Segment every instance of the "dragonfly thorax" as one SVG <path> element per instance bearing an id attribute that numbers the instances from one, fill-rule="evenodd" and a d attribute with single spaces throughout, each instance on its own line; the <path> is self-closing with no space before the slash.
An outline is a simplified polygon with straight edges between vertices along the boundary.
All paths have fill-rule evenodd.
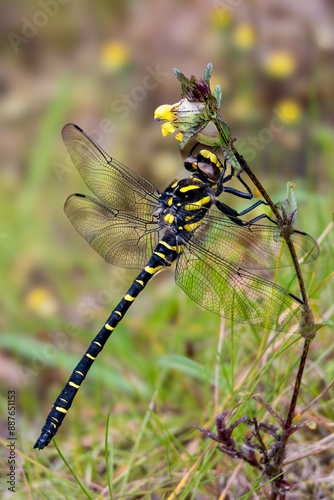
<path id="1" fill-rule="evenodd" d="M 213 202 L 214 198 L 213 190 L 208 186 L 204 184 L 201 180 L 192 177 L 183 179 L 178 181 L 174 181 L 161 195 L 159 199 L 161 206 L 159 217 L 159 223 L 162 227 L 171 226 L 178 230 L 184 229 L 192 232 L 200 223 L 207 213 Z"/>

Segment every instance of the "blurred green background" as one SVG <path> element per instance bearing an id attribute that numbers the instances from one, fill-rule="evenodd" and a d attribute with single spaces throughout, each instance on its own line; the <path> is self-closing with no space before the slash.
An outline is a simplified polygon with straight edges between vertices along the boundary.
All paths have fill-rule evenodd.
<path id="1" fill-rule="evenodd" d="M 222 89 L 222 118 L 229 124 L 237 146 L 276 202 L 284 198 L 286 181 L 295 180 L 299 214 L 296 226 L 318 238 L 331 221 L 333 209 L 334 97 L 334 55 L 333 4 L 327 0 L 286 3 L 271 1 L 123 1 L 105 2 L 73 1 L 25 2 L 21 0 L 3 5 L 0 20 L 2 38 L 0 52 L 0 106 L 1 216 L 0 231 L 1 269 L 0 326 L 1 436 L 6 438 L 7 390 L 16 390 L 17 432 L 21 449 L 29 454 L 54 400 L 81 354 L 137 274 L 107 265 L 76 233 L 63 213 L 63 203 L 71 192 L 88 192 L 67 156 L 59 134 L 66 122 L 74 122 L 95 138 L 106 151 L 162 189 L 183 170 L 177 143 L 172 136 L 162 139 L 160 126 L 153 121 L 154 109 L 161 104 L 178 102 L 181 88 L 173 73 L 173 68 L 201 77 L 208 62 L 213 62 L 212 88 L 219 83 Z M 59 443 L 81 438 L 85 447 L 103 436 L 106 412 L 112 411 L 115 439 L 131 439 L 131 432 L 137 429 L 133 415 L 143 415 L 157 386 L 161 387 L 160 399 L 165 415 L 174 414 L 173 425 L 186 425 L 187 410 L 193 419 L 188 424 L 197 423 L 211 395 L 204 372 L 214 366 L 220 319 L 197 307 L 174 285 L 172 273 L 158 277 L 135 303 L 92 370 L 58 436 Z M 323 241 L 325 256 L 308 275 L 314 287 L 333 270 L 332 233 Z M 330 280 L 313 302 L 316 318 L 333 315 Z M 185 367 L 187 358 L 204 367 L 202 376 L 193 366 Z M 226 202 L 241 208 L 237 199 L 230 198 Z"/>

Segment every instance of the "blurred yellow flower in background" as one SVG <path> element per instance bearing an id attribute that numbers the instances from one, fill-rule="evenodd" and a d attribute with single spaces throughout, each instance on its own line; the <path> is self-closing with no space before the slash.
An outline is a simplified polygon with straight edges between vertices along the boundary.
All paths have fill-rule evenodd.
<path id="1" fill-rule="evenodd" d="M 130 56 L 127 46 L 123 43 L 118 41 L 112 41 L 103 45 L 101 49 L 100 59 L 102 67 L 107 70 L 112 71 L 117 71 L 123 68 L 129 62 Z"/>
<path id="2" fill-rule="evenodd" d="M 222 6 L 215 6 L 212 10 L 211 17 L 211 21 L 213 26 L 217 28 L 224 28 L 230 25 L 232 21 L 233 18 L 231 10 L 226 9 Z"/>
<path id="3" fill-rule="evenodd" d="M 275 107 L 279 115 L 284 123 L 291 124 L 295 123 L 301 118 L 302 112 L 302 108 L 298 101 L 291 99 L 286 99 L 278 102 Z"/>
<path id="4" fill-rule="evenodd" d="M 252 25 L 248 23 L 244 23 L 237 26 L 237 27 L 234 34 L 234 39 L 235 45 L 241 49 L 245 50 L 249 49 L 253 47 L 255 42 L 255 33 L 254 29 Z"/>
<path id="5" fill-rule="evenodd" d="M 271 76 L 275 78 L 284 78 L 292 75 L 296 68 L 296 59 L 290 52 L 280 51 L 270 54 L 265 61 L 264 66 L 265 71 Z"/>
<path id="6" fill-rule="evenodd" d="M 56 301 L 50 289 L 44 286 L 36 286 L 29 291 L 26 296 L 25 300 L 25 304 L 28 309 L 35 313 L 39 314 L 43 316 L 51 316 L 55 314 L 57 310 L 58 306 Z"/>

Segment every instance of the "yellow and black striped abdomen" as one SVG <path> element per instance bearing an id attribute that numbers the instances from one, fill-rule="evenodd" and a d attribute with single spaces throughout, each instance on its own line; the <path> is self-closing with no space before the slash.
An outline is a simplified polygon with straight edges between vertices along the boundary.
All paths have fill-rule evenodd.
<path id="1" fill-rule="evenodd" d="M 148 282 L 159 272 L 172 264 L 177 258 L 180 250 L 177 246 L 176 240 L 172 235 L 167 232 L 159 242 L 145 267 L 136 278 L 124 296 L 112 312 L 108 319 L 90 345 L 83 357 L 73 371 L 70 377 L 62 391 L 57 398 L 50 412 L 42 429 L 41 434 L 34 446 L 34 448 L 42 449 L 49 444 L 51 440 L 58 430 L 68 411 L 71 406 L 77 392 L 96 358 L 103 348 L 108 339 L 131 305 L 139 294 L 145 287 Z"/>

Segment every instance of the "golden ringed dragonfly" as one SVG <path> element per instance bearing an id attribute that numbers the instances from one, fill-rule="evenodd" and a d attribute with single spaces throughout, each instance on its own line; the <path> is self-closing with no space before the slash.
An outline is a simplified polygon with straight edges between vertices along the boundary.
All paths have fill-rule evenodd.
<path id="1" fill-rule="evenodd" d="M 185 167 L 193 174 L 186 178 L 174 181 L 161 193 L 148 181 L 105 153 L 97 144 L 76 125 L 68 124 L 63 129 L 62 136 L 71 159 L 86 184 L 96 198 L 80 194 L 73 194 L 66 200 L 64 211 L 77 231 L 106 261 L 118 266 L 141 269 L 128 290 L 112 312 L 76 367 L 54 404 L 34 448 L 43 449 L 56 434 L 92 364 L 134 300 L 156 274 L 175 264 L 175 282 L 198 304 L 214 313 L 241 322 L 265 328 L 284 331 L 298 331 L 302 326 L 304 304 L 299 298 L 283 288 L 254 273 L 255 269 L 269 269 L 292 264 L 289 251 L 277 225 L 267 226 L 255 224 L 258 218 L 246 223 L 238 217 L 257 206 L 259 202 L 240 214 L 217 200 L 217 195 L 225 191 L 249 198 L 249 189 L 246 195 L 224 185 L 232 176 L 226 174 L 226 161 L 223 165 L 214 153 L 204 149 L 186 160 Z M 308 260 L 316 258 L 318 253 L 316 242 L 307 234 L 290 228 L 290 235 L 299 258 L 308 253 Z"/>

